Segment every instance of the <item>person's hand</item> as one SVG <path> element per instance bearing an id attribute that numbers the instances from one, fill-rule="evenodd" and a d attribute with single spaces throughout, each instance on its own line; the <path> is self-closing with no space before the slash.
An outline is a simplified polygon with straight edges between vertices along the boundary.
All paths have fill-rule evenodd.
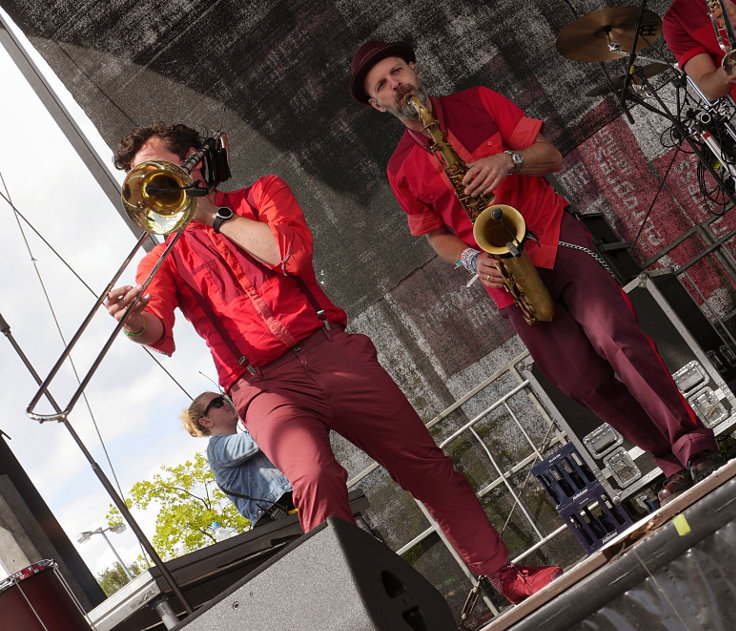
<path id="1" fill-rule="evenodd" d="M 513 167 L 513 160 L 509 154 L 505 153 L 500 153 L 489 156 L 487 156 L 476 161 L 468 163 L 468 171 L 461 182 L 466 186 L 465 193 L 474 197 L 476 197 L 481 194 L 490 194 L 494 190 Z"/>
<path id="2" fill-rule="evenodd" d="M 120 321 L 130 305 L 141 292 L 142 289 L 140 285 L 133 286 L 125 285 L 111 290 L 103 303 L 111 316 Z M 132 331 L 137 331 L 143 329 L 143 318 L 141 314 L 150 300 L 150 294 L 146 294 L 138 302 L 126 322 L 125 327 Z"/>
<path id="3" fill-rule="evenodd" d="M 196 206 L 192 221 L 198 222 L 207 225 L 212 226 L 217 212 L 218 206 L 216 206 L 210 198 L 214 196 L 211 192 L 210 195 L 199 197 L 196 198 Z"/>
<path id="4" fill-rule="evenodd" d="M 726 14 L 731 24 L 736 26 L 736 4 L 731 0 L 724 0 L 724 5 L 726 9 Z M 716 4 L 715 8 L 713 9 L 712 14 L 721 29 L 725 29 L 725 23 L 720 5 L 721 4 Z M 732 45 L 736 45 L 736 42 L 731 42 Z"/>
<path id="5" fill-rule="evenodd" d="M 504 287 L 503 277 L 498 268 L 498 261 L 490 256 L 488 253 L 480 253 L 476 260 L 478 275 L 481 282 L 486 287 L 499 289 Z"/>

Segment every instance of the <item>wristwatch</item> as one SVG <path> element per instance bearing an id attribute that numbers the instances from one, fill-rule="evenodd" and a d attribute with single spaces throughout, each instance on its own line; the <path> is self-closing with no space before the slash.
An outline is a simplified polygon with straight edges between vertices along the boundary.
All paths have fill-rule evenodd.
<path id="1" fill-rule="evenodd" d="M 511 150 L 507 150 L 503 152 L 507 154 L 512 158 L 513 164 L 513 168 L 507 174 L 512 175 L 519 173 L 524 164 L 524 160 L 523 156 L 519 153 Z"/>
<path id="2" fill-rule="evenodd" d="M 220 207 L 217 211 L 213 224 L 213 228 L 215 232 L 219 233 L 222 223 L 231 219 L 235 216 L 234 212 L 230 208 L 226 207 Z"/>

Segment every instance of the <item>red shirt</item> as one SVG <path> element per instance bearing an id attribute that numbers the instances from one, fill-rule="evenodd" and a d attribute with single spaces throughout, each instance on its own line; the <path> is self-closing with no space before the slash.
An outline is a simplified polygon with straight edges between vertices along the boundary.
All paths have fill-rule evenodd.
<path id="1" fill-rule="evenodd" d="M 438 120 L 450 143 L 466 163 L 507 150 L 519 150 L 530 146 L 542 129 L 542 121 L 526 117 L 521 109 L 497 92 L 484 87 L 477 87 L 439 98 L 431 97 L 433 116 Z M 479 249 L 472 232 L 472 224 L 459 201 L 449 180 L 442 170 L 437 159 L 428 148 L 431 139 L 406 129 L 389 162 L 387 169 L 389 182 L 399 203 L 407 214 L 411 234 L 419 236 L 448 226 L 466 245 Z M 539 238 L 539 246 L 530 238 L 524 246 L 533 263 L 538 267 L 552 268 L 554 264 L 563 209 L 568 205 L 547 180 L 537 176 L 506 176 L 494 192 L 496 196 L 494 203 L 511 205 L 522 213 L 529 229 Z M 511 297 L 502 290 L 486 288 L 500 309 L 513 303 Z"/>
<path id="2" fill-rule="evenodd" d="M 715 32 L 710 18 L 706 9 L 705 0 L 675 0 L 664 16 L 662 24 L 664 38 L 677 60 L 679 67 L 683 70 L 686 63 L 695 56 L 699 54 L 709 54 L 718 67 L 724 54 L 718 44 Z M 736 99 L 736 85 L 731 91 L 730 95 Z M 736 42 L 731 43 L 736 47 Z"/>
<path id="3" fill-rule="evenodd" d="M 174 311 L 177 306 L 206 342 L 213 356 L 221 385 L 227 389 L 245 371 L 201 307 L 191 287 L 181 275 L 173 254 L 189 270 L 199 291 L 242 354 L 255 366 L 261 366 L 275 359 L 323 325 L 315 309 L 295 279 L 298 275 L 307 286 L 329 321 L 346 325 L 346 313 L 331 303 L 317 282 L 312 265 L 312 236 L 299 205 L 286 183 L 276 176 L 265 176 L 247 188 L 227 193 L 217 192 L 215 204 L 232 208 L 236 214 L 267 223 L 278 242 L 282 261 L 274 267 L 259 263 L 223 235 L 201 223 L 189 223 L 170 256 L 165 260 L 147 288 L 152 297 L 146 309 L 161 319 L 164 325 L 164 336 L 152 347 L 166 354 L 171 354 L 176 350 L 173 337 Z M 137 282 L 142 283 L 160 257 L 165 245 L 160 244 L 144 257 L 138 267 Z"/>

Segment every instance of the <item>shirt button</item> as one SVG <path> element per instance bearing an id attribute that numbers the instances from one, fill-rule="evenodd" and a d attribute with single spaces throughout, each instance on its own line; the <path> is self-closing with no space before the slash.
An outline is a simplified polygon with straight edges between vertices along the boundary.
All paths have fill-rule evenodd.
<path id="1" fill-rule="evenodd" d="M 295 352 L 299 352 L 301 350 L 301 346 L 297 344 L 298 345 L 293 346 L 292 349 Z"/>

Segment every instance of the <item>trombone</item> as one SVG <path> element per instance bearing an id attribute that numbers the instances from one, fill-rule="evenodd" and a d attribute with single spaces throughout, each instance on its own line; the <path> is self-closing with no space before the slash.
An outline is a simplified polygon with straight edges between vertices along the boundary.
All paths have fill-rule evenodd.
<path id="1" fill-rule="evenodd" d="M 736 42 L 736 35 L 726 10 L 724 0 L 705 0 L 707 9 L 719 46 L 724 54 L 721 62 L 721 66 L 726 74 L 730 77 L 736 76 L 736 52 L 732 48 L 734 42 Z M 714 13 L 716 9 L 721 9 L 721 18 L 724 24 L 723 29 L 719 25 Z M 725 31 L 725 39 L 722 31 Z"/>
<path id="2" fill-rule="evenodd" d="M 219 131 L 208 139 L 179 166 L 164 160 L 145 161 L 133 168 L 124 179 L 121 195 L 124 209 L 134 223 L 144 231 L 130 252 L 98 298 L 90 311 L 56 362 L 27 407 L 26 413 L 31 419 L 42 423 L 55 420 L 65 422 L 117 336 L 161 265 L 183 233 L 184 229 L 194 215 L 197 197 L 206 195 L 215 185 L 230 178 L 227 136 Z M 164 235 L 175 232 L 175 236 L 168 240 L 167 246 L 142 285 L 142 290 L 123 315 L 63 410 L 57 406 L 54 414 L 40 414 L 34 410 L 42 396 L 47 395 L 50 385 L 107 296 L 144 242 L 149 238 L 149 233 Z M 190 174 L 201 163 L 207 188 L 194 184 Z"/>

